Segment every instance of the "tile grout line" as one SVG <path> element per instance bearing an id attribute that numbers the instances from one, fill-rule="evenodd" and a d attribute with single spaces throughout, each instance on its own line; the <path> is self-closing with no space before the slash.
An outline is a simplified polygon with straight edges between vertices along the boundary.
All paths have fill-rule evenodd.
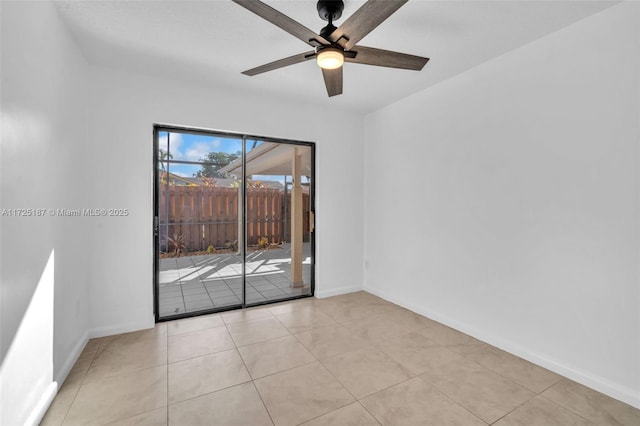
<path id="1" fill-rule="evenodd" d="M 178 280 L 180 284 L 180 289 L 182 297 L 183 302 L 182 305 L 184 313 L 186 313 L 186 302 L 184 298 L 184 291 L 180 271 L 181 268 L 178 266 L 178 262 L 176 258 L 176 269 L 178 276 Z M 175 315 L 179 312 L 174 312 Z"/>
<path id="2" fill-rule="evenodd" d="M 487 367 L 471 359 L 464 355 L 459 355 L 467 361 L 472 363 L 498 376 L 504 380 L 521 388 L 533 394 L 533 395 L 512 409 L 508 411 L 503 415 L 489 424 L 492 425 L 504 418 L 532 400 L 536 397 L 539 396 L 548 389 L 552 387 L 561 380 L 557 381 L 540 392 L 537 392 L 517 382 L 516 381 L 500 372 L 496 371 L 492 368 Z M 449 346 L 465 346 L 464 344 L 458 345 L 446 345 L 439 343 L 441 347 L 447 348 Z M 444 394 L 445 394 L 444 390 L 441 390 L 436 384 L 432 384 L 436 387 Z M 494 346 L 489 345 L 492 349 Z M 527 363 L 529 361 L 523 360 Z M 484 342 L 481 343 L 488 345 Z M 459 403 L 459 405 L 463 405 Z"/>
<path id="3" fill-rule="evenodd" d="M 317 363 L 329 373 L 336 381 L 354 400 L 348 403 L 328 412 L 304 421 L 298 425 L 300 425 L 339 410 L 352 404 L 357 403 L 362 406 L 359 399 L 337 378 L 334 373 L 322 363 L 321 359 L 314 354 L 299 340 L 295 334 L 291 333 L 294 338 L 310 353 Z M 288 371 L 302 366 L 298 366 L 292 368 L 288 370 L 282 370 L 284 371 Z M 376 417 L 372 416 L 375 421 L 379 423 Z M 301 365 L 303 366 L 312 364 L 313 362 Z M 271 374 L 272 375 L 279 374 L 283 371 L 275 373 Z M 355 349 L 353 350 L 358 350 L 363 348 Z M 277 319 L 281 322 L 279 318 Z M 283 324 L 283 326 L 287 326 Z M 364 409 L 368 412 L 368 410 Z"/>
<path id="4" fill-rule="evenodd" d="M 454 404 L 460 407 L 485 424 L 489 425 L 491 424 L 480 417 L 480 416 L 472 411 L 464 405 L 462 404 L 446 393 L 430 381 L 427 382 L 438 392 Z"/>
<path id="5" fill-rule="evenodd" d="M 356 401 L 380 426 L 383 426 L 380 420 L 363 404 L 361 400 Z"/>
<path id="6" fill-rule="evenodd" d="M 273 418 L 266 405 L 261 394 L 260 393 L 255 383 L 255 380 L 251 374 L 241 353 L 238 346 L 236 344 L 235 348 L 236 352 L 237 352 L 250 379 L 250 383 L 251 383 L 255 391 L 259 397 L 265 410 L 267 413 L 273 425 L 275 425 Z M 228 329 L 229 334 L 231 334 Z M 234 343 L 235 345 L 235 340 Z"/>
<path id="7" fill-rule="evenodd" d="M 92 359 L 88 369 L 84 374 L 77 389 L 74 394 L 71 402 L 66 410 L 60 425 L 64 425 L 67 419 L 72 407 L 76 400 L 78 394 L 84 383 L 84 381 L 94 361 L 99 350 L 103 343 L 101 343 L 96 350 L 92 355 Z M 64 382 L 61 387 L 64 386 Z"/>
<path id="8" fill-rule="evenodd" d="M 522 409 L 522 407 L 529 403 L 539 396 L 554 406 L 560 409 L 577 416 L 582 419 L 587 420 L 583 415 L 547 396 L 542 394 L 554 387 L 568 380 L 560 375 L 554 382 L 538 392 L 530 390 L 528 387 L 521 385 L 514 380 L 500 372 L 496 371 L 492 368 L 486 367 L 470 358 L 462 356 L 462 358 L 483 370 L 494 374 L 502 380 L 517 386 L 531 393 L 525 400 L 513 408 L 510 409 L 500 417 L 490 421 L 486 421 L 466 407 L 466 405 L 474 406 L 470 404 L 463 405 L 443 390 L 434 382 L 429 379 L 429 371 L 434 371 L 432 368 L 401 381 L 364 396 L 357 398 L 331 370 L 324 364 L 328 359 L 339 356 L 370 347 L 381 352 L 387 358 L 400 365 L 403 365 L 384 350 L 374 345 L 381 339 L 362 339 L 362 345 L 330 356 L 321 358 L 317 356 L 300 340 L 300 336 L 304 333 L 309 333 L 322 328 L 339 327 L 347 331 L 350 336 L 360 336 L 361 333 L 352 332 L 351 328 L 345 326 L 351 321 L 336 322 L 331 315 L 327 314 L 324 308 L 327 306 L 333 308 L 328 310 L 339 316 L 341 314 L 348 315 L 352 308 L 356 307 L 367 307 L 369 306 L 355 298 L 350 300 L 348 305 L 340 306 L 348 309 L 343 312 L 335 312 L 338 306 L 333 304 L 329 305 L 323 305 L 311 303 L 298 303 L 298 300 L 283 301 L 282 307 L 292 306 L 291 310 L 277 314 L 271 311 L 279 306 L 278 305 L 262 307 L 267 315 L 263 318 L 256 318 L 228 323 L 223 319 L 224 312 L 211 313 L 204 316 L 218 317 L 220 324 L 215 326 L 208 326 L 203 329 L 189 331 L 185 333 L 180 333 L 175 336 L 192 333 L 219 327 L 224 324 L 226 332 L 229 336 L 233 346 L 223 350 L 217 350 L 211 353 L 199 355 L 188 359 L 194 359 L 228 351 L 233 348 L 240 357 L 244 367 L 248 374 L 248 380 L 229 386 L 179 401 L 170 405 L 173 405 L 238 386 L 251 382 L 261 401 L 272 423 L 275 423 L 273 418 L 266 405 L 264 400 L 257 387 L 256 382 L 265 378 L 317 363 L 332 377 L 334 381 L 342 387 L 354 400 L 341 406 L 300 423 L 308 422 L 341 410 L 348 406 L 357 402 L 375 421 L 378 424 L 382 424 L 380 420 L 368 410 L 362 401 L 396 386 L 398 386 L 416 378 L 422 380 L 437 393 L 456 406 L 461 407 L 472 416 L 478 419 L 484 424 L 495 424 L 515 412 Z M 311 356 L 312 361 L 269 374 L 261 377 L 255 378 L 250 373 L 244 358 L 240 352 L 240 348 L 263 344 L 272 342 L 278 339 L 289 338 L 293 336 L 297 344 L 301 345 Z M 238 343 L 231 333 L 230 329 L 235 324 L 250 323 L 253 321 L 263 321 L 272 318 L 276 318 L 278 324 L 286 330 L 287 334 L 283 336 L 279 336 L 239 346 Z M 316 319 L 312 316 L 311 327 L 302 331 L 295 333 L 283 323 L 283 318 L 287 318 L 292 314 L 294 320 L 298 312 L 305 312 L 306 309 L 316 309 L 318 313 L 328 316 L 336 324 L 314 327 Z M 105 350 L 113 341 L 109 340 L 100 343 L 93 354 L 86 354 L 91 357 L 89 366 L 82 376 L 80 376 L 80 382 L 66 411 L 62 420 L 63 424 L 69 421 L 69 415 L 78 397 L 79 393 L 88 382 L 89 373 L 96 363 L 99 354 Z M 169 391 L 170 387 L 169 378 L 169 370 L 170 364 L 168 356 L 169 346 L 169 322 L 163 327 L 166 340 L 166 348 L 167 354 L 166 363 L 167 385 L 165 407 L 166 405 L 166 417 L 167 425 L 169 425 Z M 133 415 L 122 419 L 112 420 L 116 422 L 148 413 L 163 407 L 158 408 Z M 415 330 L 406 331 L 405 335 L 431 328 L 430 324 Z M 434 340 L 438 347 L 447 348 L 461 345 L 448 345 Z M 138 371 L 155 367 L 146 367 L 138 368 L 130 371 Z M 366 326 L 362 331 L 369 337 Z M 400 322 L 408 324 L 410 329 L 412 325 L 410 322 L 402 321 Z M 297 321 L 293 321 L 294 325 L 290 326 L 295 329 Z M 120 373 L 101 379 L 107 379 L 122 373 Z M 206 287 L 200 278 L 200 284 Z M 174 361 L 174 363 L 188 360 L 184 360 Z M 300 311 L 296 308 L 299 306 L 302 308 Z M 407 370 L 408 373 L 415 374 L 411 371 Z M 450 394 L 457 395 L 457 391 Z M 313 302 L 313 300 L 305 299 L 308 301 Z M 258 337 L 264 336 L 260 333 Z M 487 345 L 492 348 L 496 348 L 490 345 Z M 398 318 L 399 321 L 404 318 Z M 374 313 L 375 309 L 371 308 Z"/>
<path id="9" fill-rule="evenodd" d="M 169 259 L 176 263 L 175 264 L 175 270 L 178 277 L 177 282 L 178 280 L 178 284 L 180 291 L 180 296 L 182 299 L 183 303 L 183 307 L 185 306 L 184 301 L 184 296 L 182 291 L 182 287 L 180 279 L 179 269 L 177 261 L 177 259 L 173 258 L 175 259 Z M 158 285 L 159 299 L 162 299 L 160 285 Z M 169 269 L 166 271 L 170 271 L 173 269 Z"/>
<path id="10" fill-rule="evenodd" d="M 259 398 L 264 408 L 267 413 L 272 424 L 273 425 L 275 425 L 275 421 L 273 419 L 272 415 L 269 411 L 264 400 L 257 387 L 254 380 L 253 379 L 249 382 L 251 383 Z"/>
<path id="11" fill-rule="evenodd" d="M 461 407 L 479 420 L 486 424 L 489 424 L 463 405 L 455 400 L 428 380 L 428 383 L 436 389 L 440 393 L 456 405 Z M 356 400 L 362 405 L 361 401 L 374 395 L 380 392 L 382 392 L 392 387 L 400 385 L 423 375 L 426 373 L 422 373 L 406 379 L 402 381 L 386 387 L 371 394 L 365 396 L 361 399 L 356 398 Z M 332 357 L 363 349 L 361 348 L 350 350 L 324 358 L 322 359 L 327 359 Z M 385 352 L 379 349 L 387 357 L 396 363 L 402 365 L 401 363 Z M 351 394 L 351 393 L 334 374 L 334 378 Z M 324 365 L 320 359 L 317 360 L 333 375 L 333 373 Z M 350 330 L 342 325 L 344 323 L 338 323 L 350 333 Z M 429 327 L 420 327 L 419 331 Z M 373 345 L 370 342 L 365 347 Z M 440 343 L 439 346 L 446 347 Z M 378 421 L 374 415 L 373 417 Z M 412 333 L 409 332 L 405 334 Z"/>
<path id="12" fill-rule="evenodd" d="M 211 303 L 212 307 L 216 307 L 210 294 L 209 291 L 204 282 L 202 279 L 202 275 L 204 274 L 198 273 L 198 279 L 200 283 L 203 287 Z M 197 266 L 192 257 L 191 260 L 191 261 L 195 268 L 198 268 L 198 264 Z"/>
<path id="13" fill-rule="evenodd" d="M 534 395 L 533 397 L 526 400 L 506 413 L 489 424 L 489 425 L 493 425 L 495 424 L 512 413 L 531 401 L 531 400 L 537 396 L 538 395 Z"/>
<path id="14" fill-rule="evenodd" d="M 571 380 L 561 376 L 561 379 L 556 382 L 552 385 L 548 387 L 538 395 L 545 400 L 555 405 L 556 406 L 566 410 L 575 415 L 587 421 L 592 421 L 587 418 L 581 413 L 579 413 L 572 408 L 567 406 L 563 405 L 555 400 L 543 395 L 542 394 L 551 388 L 564 381 Z"/>

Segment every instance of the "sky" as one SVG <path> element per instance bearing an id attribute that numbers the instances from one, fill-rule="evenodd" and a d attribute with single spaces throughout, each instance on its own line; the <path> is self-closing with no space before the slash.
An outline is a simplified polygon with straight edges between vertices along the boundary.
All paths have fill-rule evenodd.
<path id="1" fill-rule="evenodd" d="M 210 152 L 216 152 L 235 153 L 242 150 L 242 139 L 226 138 L 214 136 L 196 135 L 182 133 L 166 132 L 159 132 L 158 141 L 158 149 L 170 153 L 170 159 L 176 161 L 199 161 Z M 185 177 L 191 177 L 202 168 L 198 165 L 178 164 L 171 164 L 169 169 L 171 173 Z M 252 177 L 255 180 L 268 180 L 284 182 L 283 177 L 273 176 L 265 176 L 257 175 Z M 250 150 L 253 141 L 248 141 L 247 144 Z"/>

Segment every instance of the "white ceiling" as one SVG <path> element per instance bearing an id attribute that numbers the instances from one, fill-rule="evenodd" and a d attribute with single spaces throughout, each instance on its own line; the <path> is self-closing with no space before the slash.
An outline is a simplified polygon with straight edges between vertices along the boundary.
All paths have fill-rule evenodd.
<path id="1" fill-rule="evenodd" d="M 331 98 L 327 97 L 320 70 L 312 60 L 252 77 L 242 75 L 241 71 L 311 49 L 306 44 L 231 1 L 223 0 L 195 1 L 68 1 L 56 1 L 61 17 L 70 29 L 88 60 L 93 64 L 220 86 L 271 96 L 278 96 L 335 108 L 369 112 L 437 83 L 483 62 L 534 40 L 613 5 L 617 1 L 479 1 L 451 1 L 411 0 L 361 41 L 362 45 L 430 57 L 430 61 L 421 72 L 392 69 L 347 63 L 344 69 L 344 94 Z M 270 5 L 315 31 L 326 25 L 317 15 L 314 0 L 266 0 Z M 345 0 L 345 10 L 337 26 L 362 5 L 365 0 Z"/>

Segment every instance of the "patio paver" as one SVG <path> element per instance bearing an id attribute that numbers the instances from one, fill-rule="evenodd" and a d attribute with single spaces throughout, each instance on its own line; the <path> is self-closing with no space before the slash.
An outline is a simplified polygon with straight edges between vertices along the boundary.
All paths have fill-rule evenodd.
<path id="1" fill-rule="evenodd" d="M 242 267 L 240 255 L 233 253 L 187 256 L 176 258 L 168 258 L 160 259 L 159 270 L 159 313 L 161 317 L 240 305 L 242 297 Z M 276 249 L 255 251 L 248 253 L 246 267 L 246 303 L 252 304 L 310 294 L 310 244 L 305 242 L 303 250 L 303 272 L 304 286 L 295 288 L 291 287 L 290 276 L 291 267 L 289 245 L 285 244 Z"/>

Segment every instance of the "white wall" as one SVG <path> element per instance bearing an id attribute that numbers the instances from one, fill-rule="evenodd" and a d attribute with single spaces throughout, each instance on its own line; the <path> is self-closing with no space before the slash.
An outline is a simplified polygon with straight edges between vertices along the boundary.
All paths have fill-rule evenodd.
<path id="1" fill-rule="evenodd" d="M 88 189 L 85 185 L 86 95 L 87 65 L 59 19 L 51 3 L 2 1 L 1 6 L 1 109 L 2 115 L 0 161 L 0 209 L 48 209 L 86 207 Z M 47 211 L 43 217 L 1 217 L 0 296 L 1 342 L 0 425 L 21 425 L 38 420 L 56 391 L 56 383 L 65 377 L 88 338 L 88 277 L 87 222 L 79 218 L 51 217 Z"/>
<path id="2" fill-rule="evenodd" d="M 362 116 L 296 103 L 290 103 L 197 84 L 184 83 L 102 68 L 93 68 L 91 75 L 90 131 L 91 137 L 88 156 L 97 160 L 91 164 L 92 182 L 91 203 L 97 207 L 112 208 L 129 208 L 130 217 L 96 219 L 93 246 L 97 254 L 91 261 L 91 335 L 98 336 L 152 325 L 153 300 L 152 295 L 152 190 L 153 152 L 152 127 L 154 123 L 174 124 L 317 142 L 317 224 L 316 295 L 321 297 L 362 288 L 363 201 Z"/>
<path id="3" fill-rule="evenodd" d="M 365 117 L 365 289 L 413 309 L 632 404 L 640 407 L 639 182 L 640 90 L 639 5 L 626 2 L 502 56 Z"/>
<path id="4" fill-rule="evenodd" d="M 1 322 L 1 425 L 36 423 L 55 393 L 57 382 L 62 382 L 90 335 L 99 336 L 152 326 L 152 123 L 168 123 L 250 133 L 317 142 L 317 295 L 321 297 L 362 288 L 363 200 L 362 117 L 354 114 L 256 97 L 226 90 L 175 82 L 88 66 L 49 2 L 2 2 L 2 85 L 1 208 L 45 208 L 44 217 L 2 217 L 0 314 Z M 51 217 L 48 209 L 110 208 L 129 208 L 131 215 L 125 218 Z"/>

